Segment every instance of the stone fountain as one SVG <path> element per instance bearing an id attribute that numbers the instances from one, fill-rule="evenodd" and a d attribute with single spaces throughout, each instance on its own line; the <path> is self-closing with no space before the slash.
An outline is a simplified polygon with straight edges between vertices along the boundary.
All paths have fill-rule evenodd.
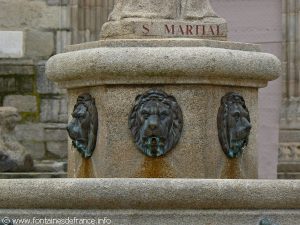
<path id="1" fill-rule="evenodd" d="M 98 134 L 94 134 L 96 145 L 92 157 L 83 157 L 77 149 L 69 142 L 69 177 L 126 178 L 257 178 L 257 162 L 256 141 L 258 88 L 265 87 L 268 81 L 278 78 L 280 71 L 280 62 L 275 56 L 260 52 L 259 45 L 225 42 L 227 34 L 226 21 L 215 14 L 208 1 L 179 1 L 175 0 L 163 1 L 141 1 L 117 1 L 107 23 L 103 25 L 100 41 L 69 46 L 64 54 L 57 55 L 48 60 L 47 73 L 49 78 L 68 90 L 69 104 L 69 112 L 73 112 L 78 96 L 84 93 L 91 95 L 98 111 Z M 128 118 L 135 104 L 140 104 L 136 101 L 136 97 L 154 89 L 165 91 L 166 96 L 173 96 L 181 110 L 180 121 L 174 121 L 180 126 L 171 131 L 176 133 L 174 146 L 165 146 L 167 153 L 159 157 L 150 157 L 140 151 L 143 146 L 136 147 L 137 137 L 140 127 L 134 127 L 134 117 L 128 126 Z M 221 149 L 218 134 L 217 118 L 222 97 L 230 92 L 237 92 L 245 103 L 250 116 L 252 128 L 247 146 L 240 157 L 227 157 Z M 135 133 L 133 138 L 129 126 Z"/>
<path id="2" fill-rule="evenodd" d="M 48 61 L 46 71 L 49 78 L 68 90 L 69 106 L 69 123 L 67 128 L 70 136 L 68 174 L 71 179 L 23 181 L 12 180 L 4 182 L 0 189 L 0 214 L 15 218 L 44 215 L 53 216 L 57 215 L 97 218 L 106 218 L 105 224 L 209 224 L 228 225 L 279 224 L 292 225 L 300 223 L 300 181 L 270 181 L 252 180 L 257 178 L 257 157 L 256 144 L 258 91 L 280 75 L 280 62 L 275 56 L 260 52 L 259 45 L 228 42 L 226 20 L 218 17 L 211 7 L 208 0 L 134 0 L 118 0 L 106 24 L 102 27 L 101 40 L 67 47 L 65 53 L 54 56 Z"/>

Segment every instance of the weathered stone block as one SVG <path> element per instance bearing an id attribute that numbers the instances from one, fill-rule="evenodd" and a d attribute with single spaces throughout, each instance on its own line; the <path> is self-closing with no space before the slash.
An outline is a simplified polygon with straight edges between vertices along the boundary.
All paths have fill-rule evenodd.
<path id="1" fill-rule="evenodd" d="M 4 84 L 6 87 L 8 91 L 14 91 L 16 90 L 15 79 L 13 78 L 7 78 L 9 79 L 4 79 Z"/>
<path id="2" fill-rule="evenodd" d="M 68 19 L 69 15 L 67 13 L 69 8 L 65 6 L 50 6 L 46 4 L 46 1 L 17 0 L 12 1 L 10 0 L 1 0 L 0 14 L 1 16 L 0 25 L 0 29 L 20 29 L 24 28 L 45 29 L 65 29 L 70 27 L 69 21 Z M 10 16 L 14 14 L 16 16 Z"/>
<path id="3" fill-rule="evenodd" d="M 1 59 L 0 62 L 0 75 L 31 75 L 35 74 L 35 68 L 32 60 L 6 59 Z"/>
<path id="4" fill-rule="evenodd" d="M 26 32 L 26 46 L 25 55 L 31 57 L 48 57 L 54 53 L 54 34 L 51 32 L 45 32 L 33 30 Z"/>
<path id="5" fill-rule="evenodd" d="M 284 173 L 278 172 L 278 177 L 276 178 L 281 179 L 286 179 L 295 180 L 300 179 L 300 173 L 298 172 Z"/>
<path id="6" fill-rule="evenodd" d="M 44 140 L 44 128 L 42 124 L 34 124 L 30 123 L 28 124 L 20 124 L 16 126 L 16 136 L 18 140 L 23 142 L 26 141 L 30 141 L 39 142 Z"/>
<path id="7" fill-rule="evenodd" d="M 69 0 L 47 0 L 47 4 L 50 6 L 56 6 L 54 5 L 63 6 L 67 6 L 69 4 Z"/>
<path id="8" fill-rule="evenodd" d="M 65 46 L 70 45 L 71 43 L 71 32 L 67 31 L 57 31 L 56 38 L 56 53 L 60 53 L 64 51 Z"/>
<path id="9" fill-rule="evenodd" d="M 17 76 L 16 79 L 16 84 L 18 92 L 24 94 L 33 93 L 34 85 L 34 76 Z"/>
<path id="10" fill-rule="evenodd" d="M 56 84 L 53 82 L 47 79 L 47 78 L 45 74 L 45 65 L 46 61 L 41 61 L 38 63 L 37 70 L 37 89 L 38 93 L 43 94 L 54 94 L 63 93 L 64 91 L 58 88 Z"/>
<path id="11" fill-rule="evenodd" d="M 66 141 L 67 139 L 67 133 L 66 129 L 51 129 L 45 128 L 44 133 L 45 131 L 45 141 Z"/>
<path id="12" fill-rule="evenodd" d="M 52 29 L 70 29 L 71 25 L 70 24 L 70 11 L 69 7 L 65 6 L 50 6 L 52 7 L 47 7 L 45 10 L 46 15 L 40 18 L 39 23 L 40 21 L 40 26 L 41 28 Z"/>
<path id="13" fill-rule="evenodd" d="M 293 129 L 289 130 L 281 130 L 280 133 L 279 139 L 281 143 L 293 142 L 295 143 L 300 142 L 300 131 L 295 129 L 296 130 L 292 130 Z M 299 145 L 300 147 L 300 144 Z"/>
<path id="14" fill-rule="evenodd" d="M 52 6 L 47 8 L 47 13 L 51 15 L 50 20 L 45 16 L 42 18 L 40 22 L 41 22 L 43 27 L 48 28 L 60 30 L 69 29 L 71 28 L 70 13 L 70 8 L 66 6 Z M 53 17 L 58 16 L 55 18 Z"/>
<path id="15" fill-rule="evenodd" d="M 45 123 L 43 124 L 45 129 L 58 129 L 65 130 L 66 128 L 66 124 L 64 123 Z"/>
<path id="16" fill-rule="evenodd" d="M 0 31 L 0 58 L 19 58 L 23 57 L 24 53 L 24 43 L 23 32 L 21 31 Z"/>
<path id="17" fill-rule="evenodd" d="M 41 102 L 40 114 L 40 118 L 42 122 L 58 122 L 59 106 L 59 100 L 57 99 L 42 99 Z"/>
<path id="18" fill-rule="evenodd" d="M 65 172 L 66 170 L 66 162 L 59 162 L 52 160 L 44 160 L 36 164 L 35 165 L 35 171 L 40 172 Z"/>
<path id="19" fill-rule="evenodd" d="M 40 117 L 42 122 L 59 122 L 66 123 L 67 121 L 67 111 L 66 107 L 67 107 L 66 99 L 60 97 L 49 99 L 42 99 L 41 102 Z"/>
<path id="20" fill-rule="evenodd" d="M 30 153 L 34 160 L 39 160 L 44 158 L 45 156 L 46 151 L 45 144 L 44 142 L 30 141 L 22 141 L 23 146 L 24 145 L 28 152 L 30 152 Z M 31 132 L 27 130 L 26 132 Z"/>
<path id="21" fill-rule="evenodd" d="M 8 92 L 12 92 L 16 91 L 16 85 L 15 78 L 11 77 L 3 77 L 5 78 L 0 78 L 0 94 L 1 92 L 3 93 Z"/>
<path id="22" fill-rule="evenodd" d="M 36 98 L 35 96 L 27 95 L 9 95 L 4 98 L 3 106 L 11 106 L 17 108 L 19 112 L 36 112 L 37 110 L 37 103 Z"/>
<path id="23" fill-rule="evenodd" d="M 67 141 L 62 142 L 58 142 L 52 141 L 51 142 L 47 142 L 47 151 L 51 153 L 57 157 L 57 158 L 61 158 L 62 159 L 67 157 L 68 152 L 67 145 Z"/>

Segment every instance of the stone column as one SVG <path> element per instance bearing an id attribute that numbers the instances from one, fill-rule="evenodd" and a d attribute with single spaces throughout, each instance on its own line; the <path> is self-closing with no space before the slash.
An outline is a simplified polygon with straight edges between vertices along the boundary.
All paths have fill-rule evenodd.
<path id="1" fill-rule="evenodd" d="M 109 14 L 112 10 L 114 4 L 114 0 L 70 0 L 71 15 L 72 39 L 72 44 L 76 44 L 84 42 L 93 41 L 99 39 L 100 30 L 102 26 L 107 20 Z"/>
<path id="2" fill-rule="evenodd" d="M 283 0 L 283 76 L 283 98 L 280 128 L 280 142 L 279 157 L 278 176 L 281 178 L 300 178 L 300 156 L 299 158 L 300 150 L 300 44 L 299 40 L 300 36 L 300 2 L 297 0 Z"/>

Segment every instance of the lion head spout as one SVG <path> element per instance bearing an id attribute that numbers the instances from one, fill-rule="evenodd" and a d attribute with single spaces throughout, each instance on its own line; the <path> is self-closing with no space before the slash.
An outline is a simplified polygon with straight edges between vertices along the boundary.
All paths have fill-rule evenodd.
<path id="1" fill-rule="evenodd" d="M 236 93 L 231 92 L 223 96 L 221 100 L 221 105 L 219 109 L 217 122 L 218 128 L 218 134 L 220 143 L 225 154 L 230 158 L 235 158 L 239 156 L 247 145 L 250 132 L 251 128 L 249 112 L 247 108 L 243 97 Z"/>
<path id="2" fill-rule="evenodd" d="M 91 157 L 96 145 L 97 134 L 98 128 L 98 116 L 97 109 L 95 103 L 95 99 L 89 94 L 81 94 L 77 99 L 72 115 L 73 118 L 66 128 L 72 141 L 73 146 L 79 151 L 84 158 L 88 158 Z"/>
<path id="3" fill-rule="evenodd" d="M 178 143 L 181 135 L 183 124 L 182 112 L 175 98 L 160 90 L 152 89 L 145 93 L 136 97 L 135 104 L 129 116 L 129 127 L 134 138 L 136 144 L 141 151 L 148 156 L 153 157 L 158 157 L 164 155 Z"/>

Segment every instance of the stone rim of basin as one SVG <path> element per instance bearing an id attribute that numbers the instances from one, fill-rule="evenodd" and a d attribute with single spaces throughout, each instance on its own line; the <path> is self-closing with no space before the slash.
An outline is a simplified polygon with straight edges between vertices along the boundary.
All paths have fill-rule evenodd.
<path id="1" fill-rule="evenodd" d="M 59 209 L 171 209 L 273 209 L 300 209 L 300 195 L 299 197 L 300 185 L 300 180 L 225 180 L 213 179 L 209 180 L 203 179 L 125 179 L 120 178 L 116 179 L 73 179 L 63 179 L 1 180 L 0 205 L 0 209 L 6 208 L 11 209 L 41 208 L 48 209 L 54 208 Z M 87 199 L 93 199 L 93 201 L 87 201 Z"/>

